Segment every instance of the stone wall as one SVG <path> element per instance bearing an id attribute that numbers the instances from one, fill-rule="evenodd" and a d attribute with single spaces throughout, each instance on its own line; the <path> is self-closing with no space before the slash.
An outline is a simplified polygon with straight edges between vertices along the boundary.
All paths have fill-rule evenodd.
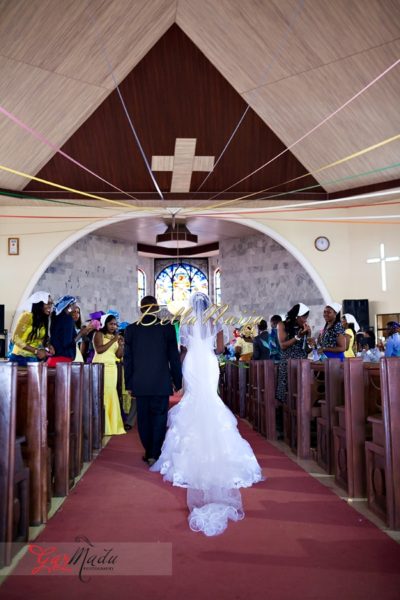
<path id="1" fill-rule="evenodd" d="M 55 300 L 62 295 L 69 294 L 77 296 L 85 319 L 91 311 L 111 309 L 119 310 L 122 320 L 132 321 L 137 315 L 137 282 L 136 267 L 147 261 L 138 261 L 136 245 L 122 242 L 99 236 L 91 235 L 83 238 L 72 245 L 57 258 L 48 268 L 37 283 L 34 290 L 48 290 Z"/>
<path id="2" fill-rule="evenodd" d="M 218 265 L 222 270 L 222 301 L 229 304 L 229 314 L 239 315 L 260 315 L 266 318 L 275 313 L 285 313 L 296 302 L 301 301 L 311 307 L 310 320 L 311 324 L 319 327 L 323 325 L 322 312 L 324 304 L 321 294 L 308 274 L 293 256 L 275 241 L 261 233 L 243 238 L 231 238 L 220 242 L 220 255 L 209 258 L 210 295 L 213 299 L 213 272 Z M 133 321 L 138 316 L 136 267 L 140 267 L 145 271 L 147 279 L 146 294 L 154 294 L 154 276 L 162 266 L 163 262 L 138 255 L 136 245 L 117 241 L 104 237 L 90 235 L 76 242 L 56 259 L 39 280 L 34 290 L 49 290 L 55 299 L 64 294 L 77 295 L 85 318 L 90 311 L 112 308 L 120 312 L 122 320 Z M 188 262 L 201 266 L 207 273 L 207 259 L 189 259 Z M 165 265 L 172 261 L 165 259 Z"/>
<path id="3" fill-rule="evenodd" d="M 310 307 L 310 325 L 320 328 L 324 322 L 322 316 L 324 302 L 320 292 L 309 275 L 296 259 L 285 249 L 271 238 L 261 234 L 244 238 L 231 238 L 220 242 L 219 265 L 221 269 L 222 293 L 222 302 L 229 304 L 229 314 L 238 315 L 259 315 L 267 319 L 273 314 L 285 314 L 296 302 L 302 302 Z"/>

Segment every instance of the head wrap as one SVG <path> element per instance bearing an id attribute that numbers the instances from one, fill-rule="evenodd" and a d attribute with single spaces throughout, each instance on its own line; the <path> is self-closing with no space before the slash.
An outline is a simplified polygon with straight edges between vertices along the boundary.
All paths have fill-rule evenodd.
<path id="1" fill-rule="evenodd" d="M 68 295 L 65 295 L 60 298 L 55 302 L 54 307 L 53 309 L 56 315 L 57 316 L 70 305 L 76 302 L 76 297 Z"/>
<path id="2" fill-rule="evenodd" d="M 299 311 L 297 316 L 301 317 L 308 313 L 310 311 L 309 307 L 304 304 L 300 302 L 299 305 Z"/>
<path id="3" fill-rule="evenodd" d="M 114 313 L 110 311 L 105 314 L 103 314 L 100 318 L 101 329 L 102 328 L 104 328 L 107 318 L 111 316 L 111 317 L 116 318 Z"/>
<path id="4" fill-rule="evenodd" d="M 354 329 L 356 333 L 360 330 L 360 327 L 354 316 L 348 313 L 347 313 L 343 315 L 343 318 L 348 322 L 346 323 L 350 323 L 354 325 Z"/>
<path id="5" fill-rule="evenodd" d="M 49 303 L 48 302 L 50 296 L 51 297 L 50 293 L 45 291 L 38 291 L 34 293 L 23 303 L 23 304 L 21 308 L 22 311 L 27 311 L 31 312 L 33 303 L 34 304 L 38 304 L 36 303 L 42 302 L 45 304 Z"/>
<path id="6" fill-rule="evenodd" d="M 104 311 L 94 311 L 96 312 L 89 313 L 89 318 L 93 320 L 100 320 L 101 316 L 105 314 Z"/>
<path id="7" fill-rule="evenodd" d="M 110 314 L 114 316 L 117 322 L 118 323 L 119 323 L 120 313 L 118 311 L 111 309 L 110 308 L 107 312 L 107 314 Z"/>
<path id="8" fill-rule="evenodd" d="M 341 311 L 342 307 L 342 305 L 338 303 L 334 302 L 330 303 L 326 305 L 331 308 L 337 313 L 339 313 Z"/>

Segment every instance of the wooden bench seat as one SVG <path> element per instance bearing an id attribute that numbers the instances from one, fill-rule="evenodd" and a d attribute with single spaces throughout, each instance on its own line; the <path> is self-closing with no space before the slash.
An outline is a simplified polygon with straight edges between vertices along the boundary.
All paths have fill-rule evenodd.
<path id="1" fill-rule="evenodd" d="M 29 470 L 25 467 L 22 457 L 22 445 L 26 442 L 25 437 L 16 435 L 17 376 L 17 364 L 2 362 L 0 366 L 0 437 L 2 444 L 0 458 L 0 568 L 9 564 L 13 556 L 18 550 L 20 546 L 28 540 L 29 524 Z"/>

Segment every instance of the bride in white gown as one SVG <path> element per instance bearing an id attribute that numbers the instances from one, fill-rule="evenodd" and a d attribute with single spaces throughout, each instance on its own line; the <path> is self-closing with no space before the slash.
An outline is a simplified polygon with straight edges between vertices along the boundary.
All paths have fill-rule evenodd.
<path id="1" fill-rule="evenodd" d="M 188 349 L 182 365 L 184 394 L 180 402 L 168 412 L 168 429 L 159 460 L 151 467 L 151 471 L 158 471 L 174 485 L 187 488 L 187 499 L 189 510 L 189 526 L 194 531 L 201 531 L 209 536 L 220 534 L 225 530 L 229 519 L 236 521 L 245 518 L 239 488 L 249 487 L 263 479 L 262 471 L 248 442 L 242 438 L 237 429 L 237 420 L 218 395 L 219 365 L 214 351 L 217 333 L 222 330 L 222 326 L 206 319 L 206 312 L 211 304 L 207 295 L 196 291 L 191 297 L 190 302 L 196 321 L 194 325 L 182 325 L 180 332 L 181 344 Z"/>

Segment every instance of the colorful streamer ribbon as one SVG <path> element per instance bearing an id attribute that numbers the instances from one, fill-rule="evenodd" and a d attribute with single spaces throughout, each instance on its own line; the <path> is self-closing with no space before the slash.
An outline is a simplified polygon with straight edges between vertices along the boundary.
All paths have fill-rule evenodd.
<path id="1" fill-rule="evenodd" d="M 249 178 L 256 173 L 263 169 L 270 164 L 293 148 L 330 120 L 351 103 L 392 70 L 400 63 L 400 59 L 398 59 L 349 99 L 310 130 L 274 157 L 253 171 L 248 175 L 239 180 L 227 188 L 211 197 L 210 200 L 211 200 L 228 191 L 243 181 Z"/>

